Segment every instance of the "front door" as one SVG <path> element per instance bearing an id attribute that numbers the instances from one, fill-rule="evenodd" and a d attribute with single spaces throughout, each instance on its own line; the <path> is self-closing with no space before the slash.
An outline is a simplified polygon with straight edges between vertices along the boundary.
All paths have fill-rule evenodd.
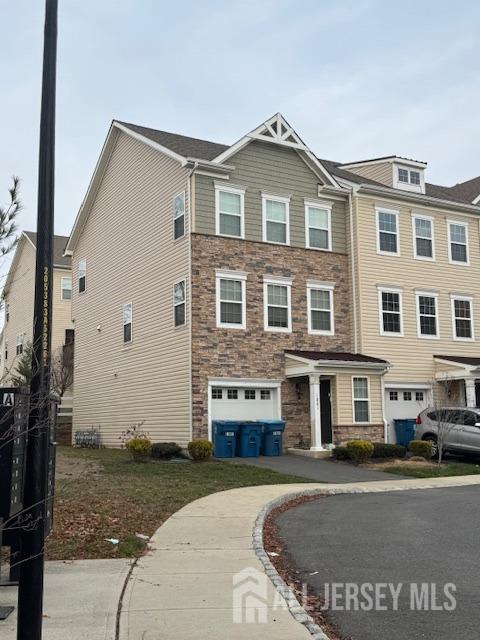
<path id="1" fill-rule="evenodd" d="M 322 445 L 323 445 L 333 442 L 332 433 L 331 401 L 331 383 L 329 379 L 320 379 L 320 401 L 321 423 L 321 435 Z"/>

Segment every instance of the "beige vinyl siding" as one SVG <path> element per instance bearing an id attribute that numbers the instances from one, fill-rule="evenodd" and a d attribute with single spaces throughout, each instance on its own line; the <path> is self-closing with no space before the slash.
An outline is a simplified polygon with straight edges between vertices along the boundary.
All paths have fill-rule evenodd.
<path id="1" fill-rule="evenodd" d="M 349 171 L 376 181 L 391 187 L 393 186 L 393 172 L 394 168 L 391 162 L 382 163 L 348 168 Z"/>
<path id="2" fill-rule="evenodd" d="M 111 155 L 96 197 L 73 256 L 73 311 L 76 333 L 75 358 L 75 391 L 73 421 L 74 431 L 99 425 L 104 445 L 120 446 L 119 435 L 132 424 L 143 422 L 142 426 L 154 441 L 175 441 L 184 446 L 190 440 L 190 330 L 188 314 L 189 237 L 173 240 L 173 198 L 179 192 L 186 189 L 188 206 L 188 172 L 175 161 L 121 132 Z M 173 322 L 173 284 L 184 277 L 187 281 L 187 326 L 175 329 Z M 133 303 L 133 341 L 123 344 L 122 304 Z M 87 262 L 86 293 L 78 294 L 78 262 L 83 257 Z"/>
<path id="3" fill-rule="evenodd" d="M 71 300 L 62 300 L 61 293 L 61 279 L 67 277 L 72 277 L 71 269 L 63 269 L 55 268 L 53 274 L 53 299 L 52 303 L 53 313 L 52 338 L 52 351 L 55 352 L 65 344 L 66 329 L 74 329 L 74 325 L 72 319 L 72 305 Z"/>
<path id="4" fill-rule="evenodd" d="M 369 379 L 370 413 L 370 424 L 383 424 L 382 410 L 381 389 L 381 376 L 370 372 L 351 372 L 336 374 L 336 410 L 337 424 L 342 425 L 355 425 L 353 413 L 352 377 L 365 377 Z M 359 423 L 360 425 L 367 423 Z"/>
<path id="5" fill-rule="evenodd" d="M 462 356 L 475 355 L 477 342 L 465 342 L 453 340 L 450 294 L 473 295 L 474 328 L 477 340 L 480 335 L 480 252 L 479 223 L 476 217 L 438 209 L 406 206 L 359 197 L 356 209 L 359 253 L 357 273 L 361 288 L 358 315 L 361 322 L 361 341 L 358 347 L 362 353 L 383 358 L 394 364 L 385 380 L 403 382 L 423 382 L 432 380 L 435 373 L 433 354 Z M 378 285 L 401 288 L 403 292 L 403 323 L 404 337 L 380 336 Z M 400 256 L 378 255 L 376 248 L 376 220 L 375 205 L 399 210 Z M 417 338 L 416 291 L 438 293 L 438 306 L 440 339 Z M 434 218 L 435 251 L 436 261 L 414 260 L 412 221 L 413 213 L 427 215 Z M 450 264 L 448 258 L 448 243 L 447 220 L 456 220 L 468 223 L 470 266 Z"/>
<path id="6" fill-rule="evenodd" d="M 318 185 L 322 183 L 294 150 L 263 142 L 253 141 L 229 159 L 228 163 L 235 167 L 228 180 L 216 180 L 220 182 L 246 187 L 245 198 L 245 240 L 262 241 L 262 201 L 261 192 L 265 191 L 274 195 L 292 196 L 290 202 L 290 245 L 298 247 L 305 247 L 305 208 L 304 199 L 328 201 L 326 197 L 318 195 Z M 195 232 L 215 235 L 215 178 L 197 173 L 195 177 Z M 337 252 L 346 253 L 346 237 L 345 206 L 344 202 L 332 201 L 332 249 Z"/>

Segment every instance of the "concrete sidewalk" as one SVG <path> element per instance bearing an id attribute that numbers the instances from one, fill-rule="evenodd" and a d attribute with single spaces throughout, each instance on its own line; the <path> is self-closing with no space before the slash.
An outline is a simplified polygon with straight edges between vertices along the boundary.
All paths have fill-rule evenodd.
<path id="1" fill-rule="evenodd" d="M 254 530 L 259 514 L 267 504 L 295 494 L 315 492 L 321 494 L 381 492 L 474 485 L 480 485 L 480 475 L 433 479 L 416 479 L 331 485 L 319 484 L 277 485 L 235 489 L 211 495 L 189 504 L 167 520 L 151 539 L 151 551 L 138 562 L 129 579 L 121 607 L 120 624 L 120 640 L 211 640 L 219 639 L 246 640 L 256 637 L 266 640 L 306 640 L 312 637 L 306 626 L 298 622 L 287 607 L 284 599 L 264 577 L 266 567 L 269 575 L 275 579 L 273 570 L 265 556 L 261 562 L 253 547 L 259 545 L 258 530 L 254 540 Z M 254 615 L 259 602 L 256 593 L 265 603 L 263 611 L 266 615 L 265 622 L 235 623 L 234 618 L 241 620 Z M 250 574 L 260 576 L 265 582 L 266 593 L 262 593 L 262 581 L 248 578 Z M 238 584 L 236 599 L 233 584 Z M 291 594 L 284 592 L 285 597 L 291 601 Z"/>

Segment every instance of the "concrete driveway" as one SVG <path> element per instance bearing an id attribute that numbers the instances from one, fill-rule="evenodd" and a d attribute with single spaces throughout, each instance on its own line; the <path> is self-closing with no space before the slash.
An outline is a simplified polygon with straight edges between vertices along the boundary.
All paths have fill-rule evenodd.
<path id="1" fill-rule="evenodd" d="M 357 610 L 338 610 L 331 613 L 340 633 L 355 640 L 410 640 L 420 638 L 442 640 L 471 640 L 478 637 L 480 614 L 478 595 L 480 591 L 480 574 L 478 564 L 480 541 L 479 486 L 380 493 L 379 494 L 339 495 L 304 504 L 283 513 L 279 519 L 280 533 L 302 577 L 319 593 L 332 597 L 331 583 L 341 583 L 336 589 L 340 596 L 335 604 L 344 609 L 348 606 L 344 597 L 346 583 L 380 585 L 377 592 L 388 594 L 379 604 L 388 607 L 386 611 Z M 427 588 L 421 586 L 429 595 L 428 610 L 411 610 L 412 600 L 416 607 L 415 590 L 411 583 L 427 583 Z M 454 611 L 432 610 L 432 604 L 451 607 L 452 601 L 444 595 L 444 586 L 449 583 L 455 584 L 456 607 Z M 360 593 L 359 599 L 350 600 L 350 608 L 370 604 Z M 390 582 L 394 590 L 399 589 L 398 610 L 393 610 L 394 599 L 389 586 Z M 365 588 L 368 593 L 376 593 Z"/>

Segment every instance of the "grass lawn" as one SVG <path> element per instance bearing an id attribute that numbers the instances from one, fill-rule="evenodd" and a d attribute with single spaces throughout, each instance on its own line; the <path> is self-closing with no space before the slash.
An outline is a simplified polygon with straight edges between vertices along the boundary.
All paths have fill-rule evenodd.
<path id="1" fill-rule="evenodd" d="M 94 450 L 57 447 L 57 478 L 53 532 L 47 541 L 46 551 L 47 559 L 72 559 L 126 557 L 141 555 L 145 544 L 134 535 L 138 533 L 150 536 L 172 514 L 191 501 L 215 492 L 238 487 L 258 485 L 309 482 L 309 480 L 247 465 L 237 465 L 213 461 L 204 463 L 151 461 L 143 464 L 131 462 L 126 451 L 106 449 Z M 121 541 L 117 546 L 104 540 L 115 537 Z"/>
<path id="2" fill-rule="evenodd" d="M 443 477 L 480 474 L 480 464 L 460 462 L 443 462 L 440 467 L 436 464 L 417 464 L 419 465 L 395 464 L 382 466 L 381 470 L 390 473 L 415 477 L 418 478 Z"/>

